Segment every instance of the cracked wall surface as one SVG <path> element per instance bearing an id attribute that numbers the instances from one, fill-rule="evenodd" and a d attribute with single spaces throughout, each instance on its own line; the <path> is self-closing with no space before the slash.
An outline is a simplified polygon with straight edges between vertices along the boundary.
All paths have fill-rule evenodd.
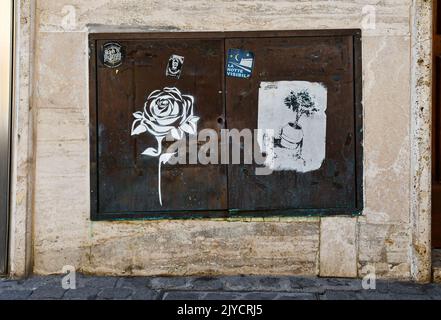
<path id="1" fill-rule="evenodd" d="M 182 1 L 100 0 L 92 2 L 83 0 L 36 0 L 35 5 L 35 34 L 33 107 L 37 115 L 34 128 L 35 167 L 33 227 L 33 271 L 40 274 L 60 273 L 64 265 L 71 265 L 84 272 L 103 274 L 155 275 L 222 274 L 295 274 L 357 277 L 364 274 L 368 268 L 374 268 L 381 277 L 406 279 L 411 277 L 411 250 L 412 236 L 410 216 L 411 142 L 410 130 L 411 112 L 411 0 L 359 1 L 346 0 L 334 1 Z M 365 209 L 361 218 L 291 218 L 167 221 L 90 222 L 89 214 L 88 73 L 87 37 L 89 30 L 199 31 L 363 28 L 366 16 L 366 5 L 374 5 L 376 16 L 376 29 L 363 29 L 364 182 Z M 342 265 L 338 268 L 332 268 L 337 263 Z"/>

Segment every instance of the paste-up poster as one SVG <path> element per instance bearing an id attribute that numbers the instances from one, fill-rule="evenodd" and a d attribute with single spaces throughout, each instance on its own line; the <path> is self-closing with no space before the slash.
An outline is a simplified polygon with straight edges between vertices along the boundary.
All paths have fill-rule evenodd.
<path id="1" fill-rule="evenodd" d="M 303 81 L 279 81 L 275 82 L 261 82 L 259 90 L 258 111 L 258 141 L 261 151 L 267 154 L 265 166 L 274 171 L 283 171 L 288 170 L 300 172 L 308 172 L 317 170 L 321 167 L 326 155 L 326 124 L 327 90 L 323 84 Z"/>

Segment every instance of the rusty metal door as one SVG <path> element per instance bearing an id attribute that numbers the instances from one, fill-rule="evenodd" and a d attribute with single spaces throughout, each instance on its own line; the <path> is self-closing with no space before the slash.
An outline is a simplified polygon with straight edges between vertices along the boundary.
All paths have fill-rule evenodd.
<path id="1" fill-rule="evenodd" d="M 90 39 L 90 128 L 91 162 L 91 205 L 92 219 L 177 217 L 251 215 L 306 214 L 310 215 L 357 214 L 362 210 L 362 118 L 361 95 L 361 30 L 316 30 L 312 31 L 284 31 L 205 33 L 91 34 Z M 214 129 L 219 137 L 221 129 L 258 129 L 260 89 L 264 82 L 270 88 L 272 83 L 291 82 L 313 83 L 327 89 L 322 98 L 327 100 L 326 115 L 326 143 L 323 160 L 319 168 L 303 172 L 283 170 L 265 176 L 255 174 L 256 164 L 194 164 L 162 165 L 162 173 L 158 175 L 158 149 L 152 149 L 159 141 L 143 105 L 158 96 L 157 89 L 174 96 L 189 95 L 194 103 L 194 115 L 198 117 L 198 133 L 203 129 Z M 236 60 L 241 50 L 249 53 L 244 61 L 246 69 L 254 63 L 252 74 L 239 78 L 230 70 L 230 52 L 236 52 Z M 170 77 L 168 66 L 171 60 L 183 68 Z M 289 122 L 291 132 L 299 132 L 300 125 Z M 136 121 L 148 123 L 145 127 L 133 126 Z M 137 135 L 147 130 L 154 135 Z M 164 149 L 167 145 L 162 139 L 159 144 Z M 158 201 L 158 190 L 163 197 Z"/>
<path id="2" fill-rule="evenodd" d="M 134 137 L 130 135 L 134 113 L 142 111 L 147 98 L 156 90 L 167 88 L 174 88 L 184 95 L 192 96 L 194 100 L 194 114 L 201 119 L 197 122 L 198 131 L 208 128 L 220 131 L 224 124 L 220 119 L 224 119 L 223 82 L 223 61 L 224 41 L 216 39 L 170 39 L 124 40 L 118 41 L 118 45 L 125 49 L 122 64 L 116 68 L 105 67 L 102 60 L 103 47 L 114 40 L 97 40 L 95 50 L 97 87 L 96 96 L 96 114 L 92 114 L 96 126 L 98 143 L 91 137 L 97 156 L 92 162 L 92 167 L 96 169 L 97 175 L 92 174 L 92 183 L 97 186 L 91 190 L 98 193 L 93 208 L 107 218 L 116 212 L 121 215 L 128 214 L 132 217 L 140 213 L 147 216 L 151 213 L 164 212 L 185 215 L 186 211 L 227 210 L 227 186 L 226 167 L 221 165 L 182 164 L 172 165 L 162 165 L 162 172 L 158 175 L 158 158 L 142 156 L 143 150 L 156 146 L 157 142 L 153 135 L 141 135 Z M 179 78 L 166 76 L 166 69 L 169 58 L 174 55 L 184 57 L 183 73 Z M 161 192 L 163 205 L 158 201 L 158 192 Z M 162 146 L 166 148 L 166 143 L 162 140 Z M 161 191 L 158 190 L 160 178 Z"/>
<path id="3" fill-rule="evenodd" d="M 276 171 L 268 175 L 255 175 L 256 164 L 230 165 L 229 170 L 229 206 L 236 211 L 250 211 L 261 210 L 268 214 L 268 210 L 281 211 L 314 212 L 314 210 L 330 213 L 355 213 L 361 206 L 361 177 L 357 175 L 360 166 L 361 152 L 359 143 L 361 123 L 361 109 L 357 102 L 357 91 L 355 85 L 356 69 L 359 63 L 354 56 L 354 52 L 360 53 L 360 34 L 344 34 L 319 37 L 313 36 L 227 39 L 225 49 L 238 48 L 254 52 L 255 64 L 252 78 L 246 79 L 228 77 L 226 82 L 228 127 L 241 130 L 247 128 L 257 128 L 259 87 L 262 82 L 270 82 L 300 80 L 323 84 L 327 89 L 326 156 L 319 170 L 310 172 Z M 273 112 L 279 112 L 279 101 L 274 101 Z"/>

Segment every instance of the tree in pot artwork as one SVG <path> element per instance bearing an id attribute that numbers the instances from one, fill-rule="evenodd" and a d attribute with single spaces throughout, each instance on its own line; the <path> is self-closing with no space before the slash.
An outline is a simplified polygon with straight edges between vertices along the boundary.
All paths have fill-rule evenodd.
<path id="1" fill-rule="evenodd" d="M 325 158 L 326 144 L 326 117 L 327 91 L 325 86 L 320 83 L 315 83 L 303 81 L 280 81 L 276 82 L 262 82 L 259 89 L 258 140 L 261 150 L 268 155 L 264 165 L 274 171 L 292 170 L 300 172 L 306 172 L 318 170 L 321 166 Z"/>

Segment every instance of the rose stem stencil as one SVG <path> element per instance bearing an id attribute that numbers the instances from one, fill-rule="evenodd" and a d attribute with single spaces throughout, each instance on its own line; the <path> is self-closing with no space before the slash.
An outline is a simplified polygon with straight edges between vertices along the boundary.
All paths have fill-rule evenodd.
<path id="1" fill-rule="evenodd" d="M 161 178 L 161 165 L 167 163 L 175 153 L 162 153 L 162 142 L 166 136 L 171 135 L 174 139 L 179 140 L 183 138 L 185 133 L 192 135 L 197 133 L 197 122 L 201 119 L 193 114 L 194 97 L 189 95 L 184 95 L 176 88 L 165 87 L 163 90 L 154 90 L 148 97 L 144 105 L 144 111 L 134 113 L 135 120 L 132 125 L 131 135 L 133 136 L 148 132 L 156 138 L 157 142 L 157 148 L 149 147 L 141 154 L 153 157 L 159 157 L 158 164 L 158 186 L 159 202 L 162 207 Z"/>

